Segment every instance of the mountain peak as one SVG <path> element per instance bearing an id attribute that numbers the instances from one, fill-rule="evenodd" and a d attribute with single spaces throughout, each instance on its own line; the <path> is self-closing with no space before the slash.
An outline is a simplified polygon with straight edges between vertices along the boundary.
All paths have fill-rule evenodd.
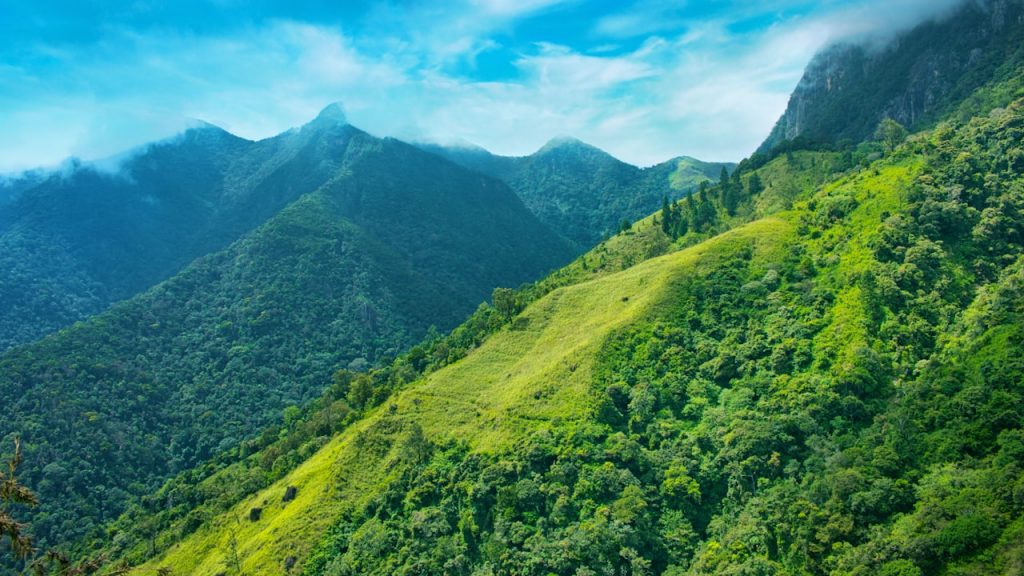
<path id="1" fill-rule="evenodd" d="M 204 131 L 225 132 L 221 127 L 201 119 L 190 119 L 185 127 L 184 132 L 200 132 Z"/>
<path id="2" fill-rule="evenodd" d="M 548 152 L 559 149 L 566 149 L 583 148 L 592 149 L 594 147 L 574 137 L 566 136 L 559 136 L 551 139 L 542 147 L 538 150 L 537 154 Z"/>
<path id="3" fill-rule="evenodd" d="M 324 108 L 320 112 L 314 121 L 321 122 L 330 122 L 336 124 L 347 124 L 347 118 L 343 108 L 340 102 L 334 102 L 329 104 Z"/>

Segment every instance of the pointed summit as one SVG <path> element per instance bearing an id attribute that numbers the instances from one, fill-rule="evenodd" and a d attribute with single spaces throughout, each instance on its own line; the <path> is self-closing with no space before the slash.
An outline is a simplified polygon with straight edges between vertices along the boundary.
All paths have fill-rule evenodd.
<path id="1" fill-rule="evenodd" d="M 541 154 L 560 149 L 596 149 L 596 148 L 576 138 L 567 136 L 559 136 L 549 140 L 546 144 L 539 149 L 536 154 Z"/>
<path id="2" fill-rule="evenodd" d="M 319 123 L 348 124 L 347 119 L 343 107 L 340 102 L 333 102 L 325 107 L 314 120 Z"/>

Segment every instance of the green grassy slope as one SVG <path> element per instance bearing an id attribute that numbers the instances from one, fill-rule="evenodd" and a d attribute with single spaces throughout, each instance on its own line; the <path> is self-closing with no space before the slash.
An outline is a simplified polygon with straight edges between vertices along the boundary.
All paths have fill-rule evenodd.
<path id="1" fill-rule="evenodd" d="M 1024 244 L 1018 228 L 1024 203 L 1019 151 L 1024 129 L 1024 103 L 981 118 L 918 135 L 890 155 L 820 181 L 832 155 L 796 154 L 761 167 L 762 181 L 795 176 L 799 193 L 775 181 L 727 217 L 671 241 L 650 218 L 586 255 L 591 262 L 614 253 L 597 272 L 581 258 L 540 298 L 464 358 L 401 388 L 279 481 L 214 517 L 136 570 L 149 574 L 164 566 L 174 573 L 280 573 L 293 556 L 292 572 L 314 574 L 838 574 L 1011 573 L 1020 563 L 1021 502 L 1015 495 L 1024 478 L 1021 443 L 1024 366 L 1019 361 L 1021 306 L 1020 260 Z M 660 235 L 660 257 L 625 247 Z M 300 498 L 285 504 L 280 498 L 286 486 L 298 486 Z M 757 210 L 785 204 L 792 208 L 763 218 Z M 247 517 L 252 507 L 264 507 L 256 522 Z M 744 209 L 755 222 L 739 225 Z"/>
<path id="2" fill-rule="evenodd" d="M 582 420 L 595 412 L 588 393 L 597 352 L 610 333 L 663 305 L 671 284 L 688 275 L 699 275 L 714 267 L 722 253 L 753 245 L 762 259 L 782 245 L 791 228 L 781 220 L 766 220 L 737 230 L 711 242 L 649 261 L 614 275 L 557 290 L 530 306 L 509 326 L 463 360 L 412 385 L 330 443 L 283 480 L 243 502 L 153 563 L 181 573 L 214 574 L 224 569 L 228 538 L 234 534 L 245 573 L 277 573 L 286 555 L 306 556 L 313 541 L 343 509 L 357 508 L 366 500 L 374 497 L 386 483 L 387 463 L 396 457 L 386 443 L 400 437 L 415 423 L 432 442 L 464 439 L 475 452 L 498 453 L 554 421 L 569 422 Z M 260 522 L 233 522 L 266 501 Z M 291 503 L 280 503 L 280 496 L 288 485 L 298 487 L 300 497 Z M 386 429 L 385 438 L 360 439 Z"/>
<path id="3" fill-rule="evenodd" d="M 1020 74 L 997 67 L 990 84 L 975 92 L 948 121 L 892 147 L 870 142 L 830 152 L 795 150 L 748 160 L 723 185 L 705 187 L 633 225 L 546 279 L 481 308 L 449 336 L 426 341 L 388 366 L 360 375 L 341 370 L 320 403 L 196 469 L 184 471 L 108 528 L 105 552 L 145 573 L 457 574 L 602 575 L 643 574 L 1014 574 L 1024 562 L 1020 539 L 1024 514 L 1024 412 L 1021 269 L 1024 256 L 1024 101 L 1011 102 Z M 282 502 L 287 485 L 299 487 L 296 501 Z"/>
<path id="4" fill-rule="evenodd" d="M 118 537 L 120 555 L 135 560 L 167 547 L 197 527 L 197 522 L 223 511 L 238 500 L 278 479 L 325 442 L 329 433 L 345 429 L 356 418 L 363 400 L 354 399 L 349 389 L 349 376 L 340 379 L 310 411 L 299 418 L 300 425 L 265 430 L 257 442 L 247 442 L 199 468 L 181 473 L 110 528 Z M 710 235 L 712 231 L 694 232 L 673 243 L 654 222 L 655 216 L 635 224 L 633 228 L 602 243 L 591 253 L 520 292 L 517 299 L 525 303 L 557 288 L 613 274 L 641 261 L 700 241 Z M 462 357 L 502 324 L 500 316 L 492 307 L 482 307 L 462 326 L 450 335 L 418 346 L 388 369 L 376 372 L 372 379 L 374 390 L 370 404 L 375 405 L 386 401 L 388 393 L 422 373 L 450 363 Z M 823 178 L 827 162 L 793 161 L 779 158 L 764 169 L 778 176 L 789 174 L 801 181 L 811 177 L 804 173 L 813 167 L 813 178 Z M 740 210 L 745 213 L 753 211 L 753 199 L 749 199 Z M 776 194 L 772 187 L 763 192 L 763 199 Z M 726 230 L 730 224 L 722 221 L 716 228 Z M 742 222 L 742 217 L 736 216 L 732 223 Z"/>

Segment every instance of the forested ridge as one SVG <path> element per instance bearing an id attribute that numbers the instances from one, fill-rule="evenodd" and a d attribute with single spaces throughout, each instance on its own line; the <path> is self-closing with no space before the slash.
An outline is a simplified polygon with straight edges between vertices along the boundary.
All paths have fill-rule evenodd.
<path id="1" fill-rule="evenodd" d="M 703 574 L 923 574 L 1014 573 L 1022 560 L 1022 424 L 1021 301 L 1021 142 L 1024 135 L 1024 103 L 1019 101 L 964 122 L 953 120 L 899 143 L 871 142 L 850 153 L 790 151 L 724 179 L 632 226 L 546 280 L 512 295 L 506 310 L 483 309 L 456 334 L 490 333 L 448 364 L 451 339 L 428 342 L 388 371 L 419 359 L 427 374 L 397 388 L 387 371 L 360 383 L 341 373 L 332 397 L 346 424 L 304 450 L 292 473 L 263 476 L 257 455 L 241 466 L 270 487 L 217 500 L 217 480 L 201 485 L 201 522 L 186 524 L 170 515 L 156 543 L 123 544 L 130 558 L 157 553 L 141 570 L 163 567 L 181 573 L 215 573 L 236 564 L 247 573 L 272 573 L 285 567 L 308 574 Z M 279 501 L 288 485 L 308 499 Z"/>
<path id="2" fill-rule="evenodd" d="M 762 154 L 794 142 L 801 147 L 820 147 L 851 146 L 871 137 L 878 123 L 885 118 L 890 118 L 913 130 L 926 128 L 949 116 L 964 120 L 986 111 L 986 104 L 994 97 L 1011 98 L 1024 64 L 1024 8 L 1019 0 L 984 0 L 977 2 L 960 2 L 895 38 L 888 38 L 885 33 L 859 41 L 846 41 L 830 46 L 815 56 L 790 98 L 787 109 L 758 151 Z"/>
<path id="3" fill-rule="evenodd" d="M 42 545 L 100 537 L 103 524 L 119 517 L 131 499 L 155 490 L 170 476 L 201 463 L 283 419 L 282 410 L 295 410 L 322 394 L 339 368 L 363 369 L 390 360 L 434 329 L 450 330 L 497 286 L 520 284 L 571 259 L 570 245 L 543 226 L 505 185 L 453 165 L 396 140 L 380 140 L 345 126 L 347 134 L 345 150 L 334 158 L 336 175 L 320 188 L 302 196 L 228 248 L 199 259 L 177 275 L 142 294 L 34 344 L 18 347 L 0 357 L 0 438 L 20 437 L 25 451 L 22 480 L 37 490 L 42 503 L 30 517 L 34 534 Z"/>

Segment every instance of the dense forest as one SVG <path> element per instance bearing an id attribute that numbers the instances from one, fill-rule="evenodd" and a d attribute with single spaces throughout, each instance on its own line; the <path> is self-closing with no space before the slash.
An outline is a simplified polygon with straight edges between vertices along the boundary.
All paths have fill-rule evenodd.
<path id="1" fill-rule="evenodd" d="M 0 309 L 0 351 L 38 338 L 106 309 L 111 304 L 131 297 L 176 273 L 195 259 L 225 248 L 303 195 L 315 191 L 335 177 L 348 153 L 349 140 L 363 133 L 347 123 L 336 106 L 329 106 L 315 119 L 298 129 L 256 142 L 246 141 L 209 124 L 192 128 L 178 136 L 131 151 L 113 159 L 90 163 L 71 160 L 58 171 L 37 171 L 8 183 L 13 200 L 0 207 L 0 295 L 7 305 Z"/>
<path id="2" fill-rule="evenodd" d="M 748 573 L 839 574 L 1011 573 L 1020 561 L 1022 458 L 1021 363 L 1014 353 L 1023 338 L 1020 216 L 1024 201 L 1020 167 L 1024 102 L 994 103 L 991 112 L 964 122 L 953 119 L 901 142 L 883 139 L 844 152 L 784 151 L 754 169 L 751 163 L 620 233 L 552 277 L 518 292 L 502 295 L 449 337 L 433 340 L 369 379 L 340 373 L 332 395 L 302 417 L 292 473 L 261 473 L 258 453 L 173 484 L 200 504 L 174 512 L 153 502 L 118 530 L 120 555 L 177 572 L 272 572 L 287 567 L 310 574 L 497 573 L 546 574 Z M 344 418 L 318 442 L 312 426 L 329 406 Z M 231 492 L 227 479 L 244 471 L 264 490 Z M 130 528 L 148 520 L 163 529 L 148 541 Z M 404 385 L 392 375 L 404 367 L 424 375 Z M 288 486 L 297 488 L 298 499 L 281 501 Z"/>
<path id="3" fill-rule="evenodd" d="M 754 156 L 695 179 L 693 192 L 678 198 L 681 163 L 648 170 L 657 204 L 551 274 L 522 285 L 555 249 L 565 263 L 573 248 L 528 212 L 517 194 L 557 172 L 547 157 L 578 166 L 552 189 L 587 188 L 582 182 L 616 182 L 617 168 L 601 171 L 601 153 L 577 142 L 557 142 L 534 156 L 521 181 L 495 173 L 510 161 L 479 151 L 427 153 L 393 140 L 353 137 L 343 171 L 326 186 L 304 196 L 225 251 L 207 256 L 149 292 L 36 344 L 0 355 L 0 397 L 19 400 L 0 421 L 17 418 L 25 454 L 18 481 L 37 490 L 42 502 L 30 525 L 79 561 L 102 560 L 101 571 L 142 574 L 493 575 L 577 576 L 1018 574 L 1024 566 L 1024 281 L 1024 70 L 1020 57 L 1024 10 L 1017 1 L 986 0 L 905 33 L 885 46 L 829 48 L 811 64 L 779 126 L 791 126 L 799 108 L 799 134 L 773 134 Z M 846 89 L 812 91 L 826 59 L 835 78 L 857 78 L 857 99 Z M 430 250 L 421 240 L 451 221 L 446 193 L 465 203 L 459 223 Z M 558 215 L 557 203 L 539 216 L 565 224 L 558 234 L 593 225 L 593 214 Z M 909 120 L 884 103 L 916 101 L 922 88 L 937 97 Z M 895 80 L 894 72 L 928 70 L 945 85 L 927 87 Z M 438 321 L 432 314 L 458 291 L 476 296 Z M 492 267 L 522 253 L 530 256 L 497 278 Z M 475 244 L 481 236 L 501 230 L 490 247 Z M 172 435 L 172 449 L 161 452 L 160 435 Z M 502 209 L 489 211 L 496 193 L 505 198 Z M 618 190 L 640 191 L 624 176 Z M 76 400 L 58 410 L 59 394 Z M 99 409 L 114 396 L 116 412 Z"/>

